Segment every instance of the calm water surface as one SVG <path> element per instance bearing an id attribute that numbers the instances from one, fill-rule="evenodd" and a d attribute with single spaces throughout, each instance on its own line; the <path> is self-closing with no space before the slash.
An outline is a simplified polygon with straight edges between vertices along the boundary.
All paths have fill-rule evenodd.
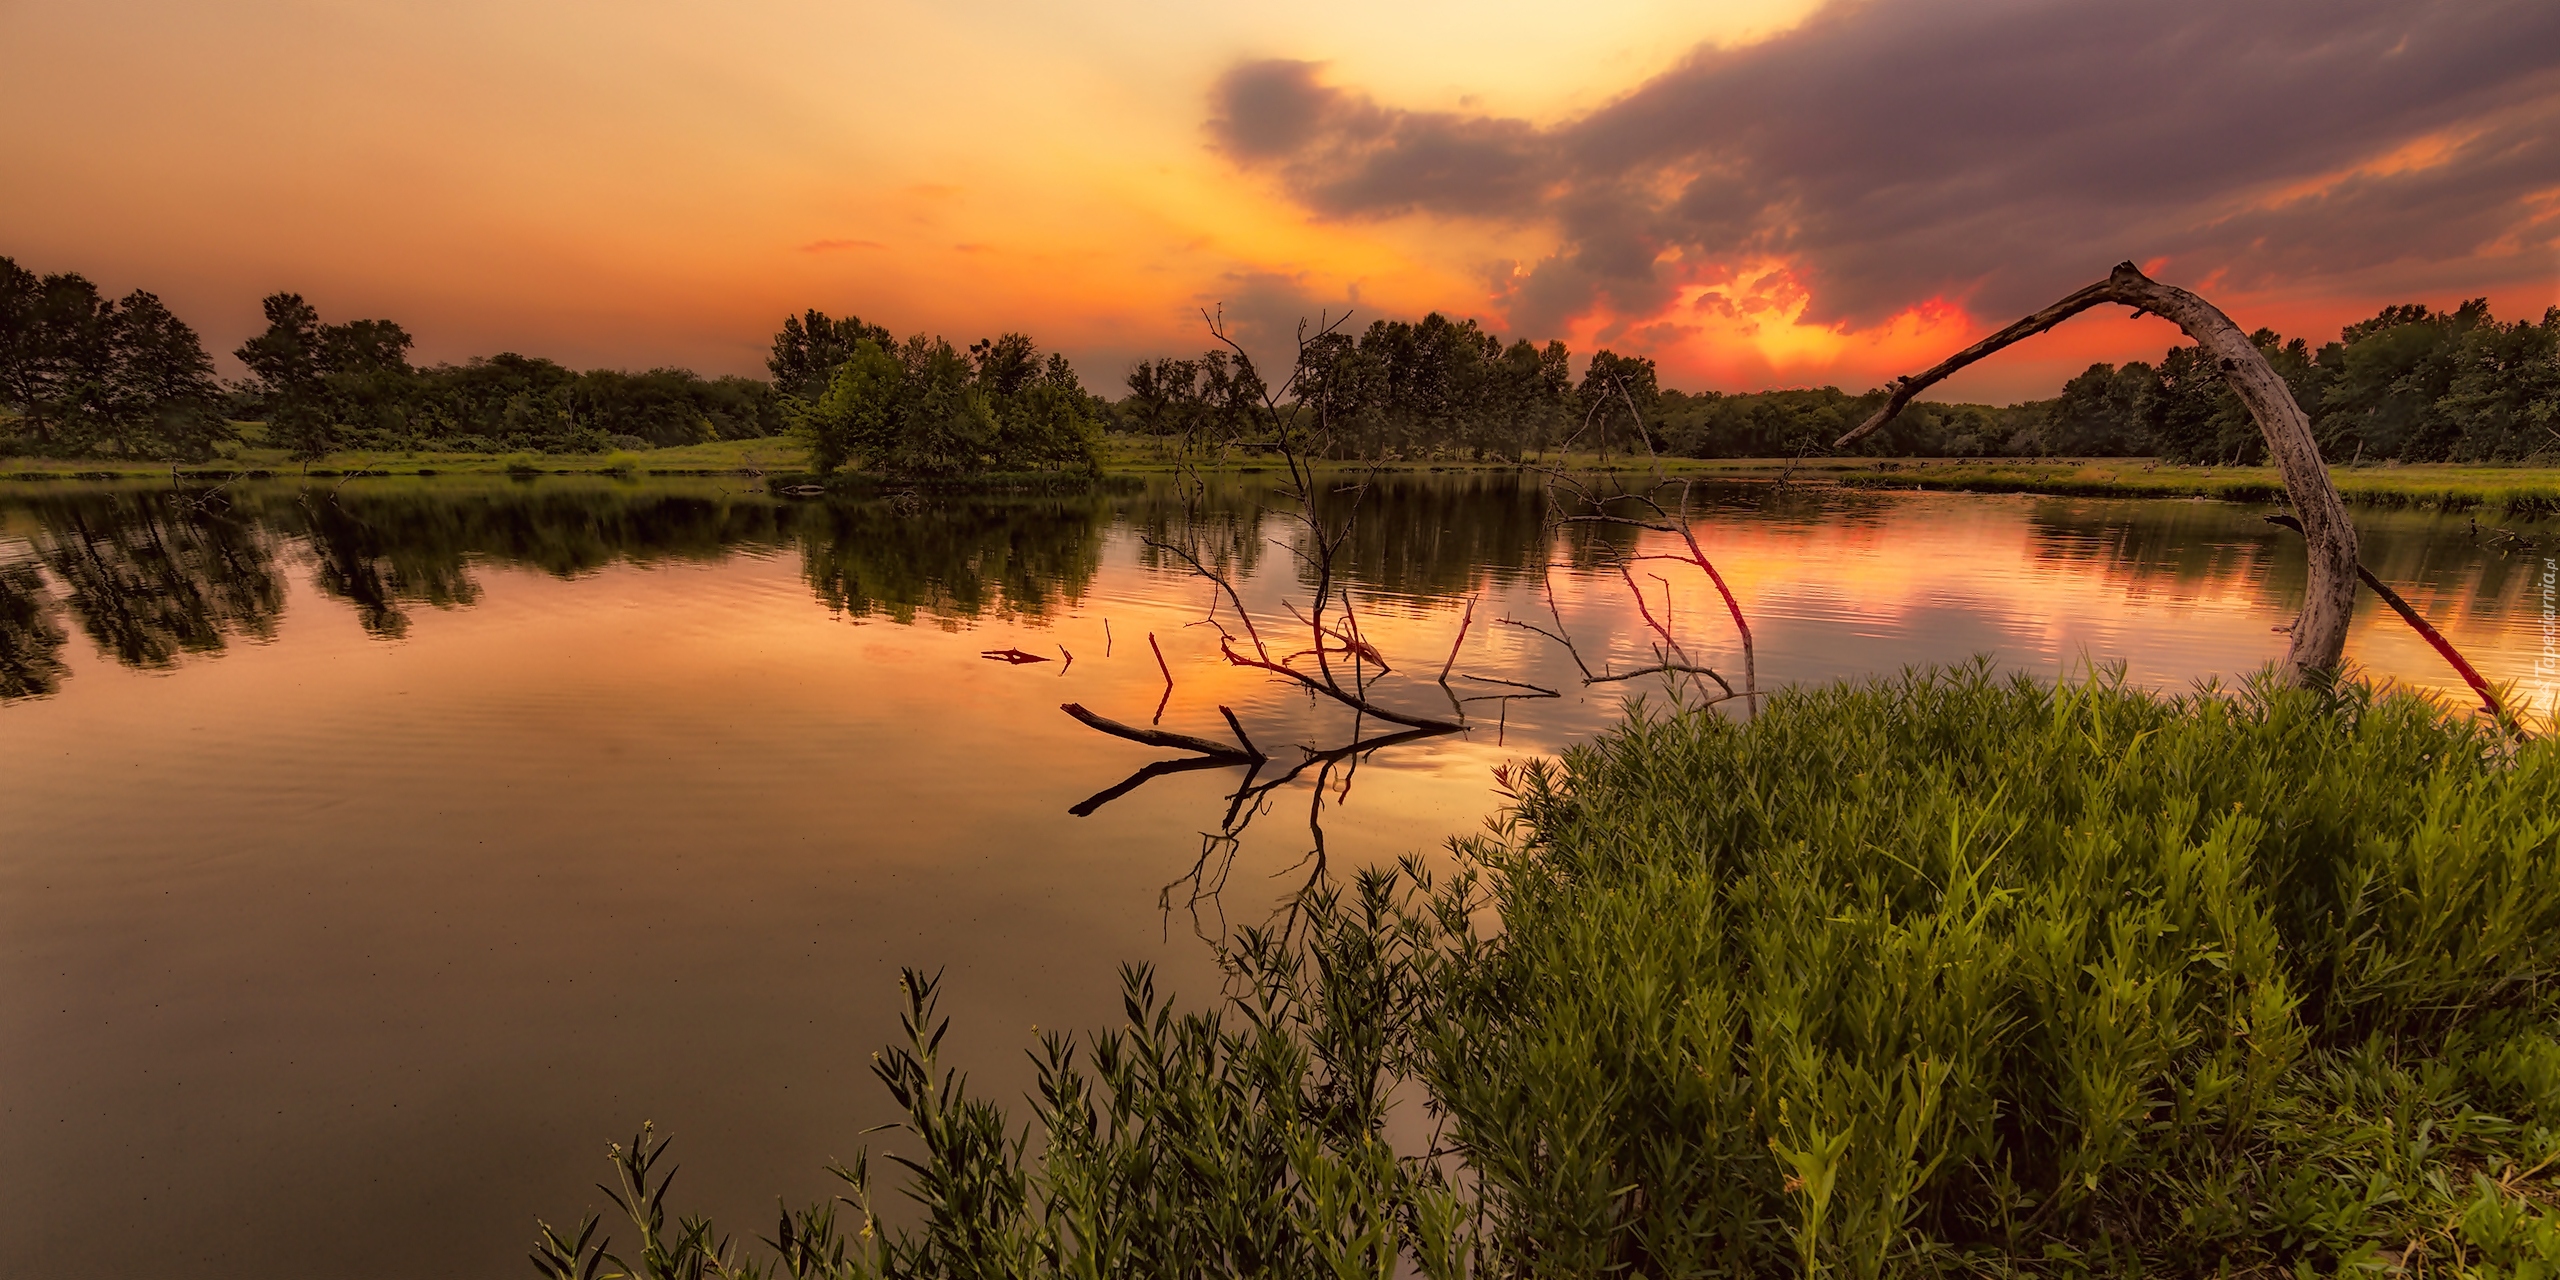
<path id="1" fill-rule="evenodd" d="M 1152 962 L 1173 989 L 1205 997 L 1217 983 L 1201 933 L 1260 917 L 1308 872 L 1314 775 L 1272 793 L 1233 849 L 1223 894 L 1195 901 L 1190 873 L 1239 779 L 1232 769 L 1161 776 L 1078 818 L 1068 810 L 1166 753 L 1087 731 L 1060 704 L 1215 737 L 1227 704 L 1262 744 L 1340 745 L 1349 718 L 1217 658 L 1207 589 L 1143 545 L 1184 523 L 1167 495 L 783 505 L 720 482 L 543 481 L 234 488 L 210 497 L 65 485 L 0 492 L 0 1141 L 0 1240 L 12 1271 L 62 1276 L 517 1276 L 537 1212 L 559 1223 L 597 1206 L 602 1145 L 649 1118 L 676 1136 L 683 1205 L 751 1233 L 779 1194 L 807 1198 L 892 1110 L 866 1071 L 869 1051 L 894 1036 L 899 965 L 943 969 L 954 1056 L 993 1094 L 1019 1096 L 1032 1025 L 1095 1026 L 1117 1016 L 1117 962 Z M 1753 618 L 1763 684 L 1836 678 L 1980 656 L 2045 677 L 2109 662 L 2158 687 L 2243 675 L 2278 657 L 2301 588 L 2298 550 L 2243 506 L 2024 498 L 1750 493 L 1708 509 L 1698 530 Z M 1501 619 L 1545 620 L 1540 566 L 1554 558 L 1557 604 L 1595 666 L 1649 660 L 1625 583 L 1596 563 L 1631 544 L 1547 540 L 1538 491 L 1508 477 L 1407 479 L 1373 493 L 1347 558 L 1362 624 L 1396 666 L 1379 699 L 1439 715 L 1450 705 L 1433 676 L 1475 599 L 1457 671 L 1550 685 L 1563 699 L 1468 703 L 1472 732 L 1388 749 L 1326 776 L 1321 835 L 1333 868 L 1434 848 L 1487 815 L 1492 766 L 1565 746 L 1611 721 L 1639 683 L 1581 689 L 1561 648 Z M 2531 548 L 2452 518 L 2361 516 L 2366 557 L 2490 673 L 2548 706 L 2540 584 L 2555 531 L 2525 527 Z M 1215 492 L 1201 528 L 1230 551 L 1266 629 L 1301 586 L 1287 528 L 1244 486 Z M 1735 673 L 1735 639 L 1694 572 L 1641 581 L 1696 657 Z M 2376 675 L 2443 689 L 2450 673 L 2367 598 L 2349 652 Z M 1010 647 L 1052 659 L 1013 666 L 980 654 Z"/>

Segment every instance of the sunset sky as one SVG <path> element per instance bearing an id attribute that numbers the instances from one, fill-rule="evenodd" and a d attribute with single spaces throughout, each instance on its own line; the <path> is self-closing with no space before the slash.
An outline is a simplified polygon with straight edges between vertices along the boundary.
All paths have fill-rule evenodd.
<path id="1" fill-rule="evenodd" d="M 1301 312 L 1473 315 L 1498 332 L 1654 355 L 1672 387 L 1733 389 L 1833 383 L 1856 390 L 1917 366 L 2132 259 L 2219 301 L 2241 321 L 2320 339 L 2385 303 L 2487 297 L 2510 319 L 2560 302 L 2560 6 L 2543 1 L 2243 3 L 2142 0 L 1681 4 L 1641 0 L 1295 5 L 567 2 L 0 0 L 0 251 L 36 272 L 80 270 L 112 292 L 152 288 L 225 353 L 255 329 L 260 295 L 296 289 L 332 320 L 383 315 L 411 329 L 422 364 L 512 349 L 578 364 L 756 373 L 780 317 L 809 305 L 961 341 L 1016 328 L 1073 357 L 1093 389 L 1116 395 L 1133 360 L 1204 347 L 1199 308 L 1221 306 L 1268 350 Z M 2162 322 L 2088 317 L 1948 386 L 1953 398 L 2039 397 L 2092 359 L 2155 358 L 2173 334 Z"/>

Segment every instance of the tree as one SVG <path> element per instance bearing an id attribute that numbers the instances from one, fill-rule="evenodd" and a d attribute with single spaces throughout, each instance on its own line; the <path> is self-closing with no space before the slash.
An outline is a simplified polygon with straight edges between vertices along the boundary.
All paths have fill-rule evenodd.
<path id="1" fill-rule="evenodd" d="M 1007 333 L 996 339 L 981 339 L 969 348 L 976 385 L 989 396 L 1013 396 L 1029 386 L 1040 373 L 1039 353 L 1032 339 L 1022 333 Z"/>
<path id="2" fill-rule="evenodd" d="M 798 432 L 809 446 L 812 469 L 824 475 L 851 465 L 894 477 L 961 478 L 993 472 L 1036 470 L 1095 470 L 1100 416 L 1068 361 L 1053 355 L 1044 360 L 1028 337 L 1011 334 L 975 344 L 965 356 L 945 340 L 916 335 L 893 351 L 866 336 L 837 367 L 826 393 L 816 404 L 798 411 Z"/>
<path id="3" fill-rule="evenodd" d="M 268 328 L 234 352 L 250 371 L 252 387 L 266 413 L 270 438 L 304 459 L 319 457 L 347 442 L 375 446 L 409 443 L 411 410 L 419 388 L 406 356 L 414 340 L 399 324 L 386 320 L 360 320 L 324 326 L 316 309 L 298 294 L 281 292 L 262 300 Z"/>
<path id="4" fill-rule="evenodd" d="M 94 284 L 73 272 L 39 277 L 0 257 L 0 403 L 23 417 L 30 443 L 43 452 L 71 455 L 109 451 L 131 458 L 204 459 L 229 431 L 218 410 L 219 390 L 198 336 L 154 295 L 139 289 L 118 302 L 104 299 Z"/>
<path id="5" fill-rule="evenodd" d="M 2048 405 L 2039 434 L 2042 453 L 2067 456 L 2117 456 L 2149 452 L 2151 441 L 2148 423 L 2151 401 L 2160 388 L 2160 376 L 2150 365 L 2135 360 L 2120 368 L 2103 362 L 2096 363 L 2064 385 L 2061 395 Z"/>
<path id="6" fill-rule="evenodd" d="M 2113 302 L 2176 323 L 2210 359 L 2257 425 L 2280 471 L 2307 550 L 2308 572 L 2304 603 L 2292 627 L 2286 667 L 2297 684 L 2327 685 L 2341 662 L 2360 570 L 2356 536 L 2297 391 L 2266 357 L 2273 333 L 2244 334 L 2226 314 L 2193 292 L 2153 281 L 2130 261 L 2118 264 L 2107 277 L 1975 343 L 1920 374 L 1896 378 L 1886 402 L 1862 424 L 1833 442 L 1841 450 L 1889 422 L 1920 392 L 1957 371 L 2020 340 L 2043 333 L 2082 311 Z"/>
<path id="7" fill-rule="evenodd" d="M 298 294 L 279 292 L 262 300 L 262 310 L 269 325 L 265 331 L 243 343 L 233 354 L 248 368 L 250 388 L 270 406 L 285 397 L 314 394 L 322 372 L 320 324 L 317 310 Z"/>
<path id="8" fill-rule="evenodd" d="M 887 352 L 898 347 L 894 335 L 884 327 L 870 324 L 851 315 L 835 320 L 813 308 L 800 317 L 788 317 L 775 337 L 767 363 L 775 392 L 813 403 L 828 393 L 834 371 L 849 357 L 858 342 L 868 339 Z"/>
<path id="9" fill-rule="evenodd" d="M 98 407 L 102 428 L 123 455 L 200 461 L 212 456 L 214 446 L 235 434 L 220 410 L 220 393 L 211 361 L 195 331 L 172 313 L 155 295 L 138 289 L 119 302 L 105 318 L 108 357 Z"/>
<path id="10" fill-rule="evenodd" d="M 109 326 L 112 308 L 92 282 L 74 272 L 37 276 L 0 257 L 0 401 L 26 419 L 30 440 L 40 451 L 75 453 L 92 446 L 110 361 Z"/>
<path id="11" fill-rule="evenodd" d="M 1648 357 L 1620 356 L 1603 348 L 1594 355 L 1577 392 L 1603 458 L 1613 437 L 1650 448 L 1648 420 L 1658 417 L 1660 395 L 1654 361 Z M 1626 426 L 1613 431 L 1612 423 L 1624 420 Z"/>

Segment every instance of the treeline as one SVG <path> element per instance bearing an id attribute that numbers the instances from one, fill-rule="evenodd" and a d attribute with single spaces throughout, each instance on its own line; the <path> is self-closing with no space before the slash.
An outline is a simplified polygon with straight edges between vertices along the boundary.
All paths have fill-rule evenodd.
<path id="1" fill-rule="evenodd" d="M 1324 457 L 1384 459 L 1447 456 L 1521 458 L 1555 447 L 1642 449 L 1634 422 L 1652 417 L 1662 401 L 1653 360 L 1596 352 L 1578 383 L 1570 372 L 1570 353 L 1563 342 L 1502 341 L 1471 319 L 1454 321 L 1434 312 L 1417 322 L 1378 320 L 1359 333 L 1323 333 L 1307 341 L 1298 359 L 1293 397 L 1312 413 L 1313 446 Z M 1114 407 L 1118 426 L 1135 434 L 1177 437 L 1223 432 L 1247 438 L 1269 431 L 1255 415 L 1269 388 L 1257 372 L 1218 348 L 1195 359 L 1162 358 L 1140 365 L 1127 378 L 1128 395 Z"/>
<path id="2" fill-rule="evenodd" d="M 611 448 L 645 448 L 774 435 L 784 426 L 778 400 L 764 381 L 735 376 L 706 380 L 685 369 L 575 371 L 548 359 L 506 353 L 418 370 L 407 359 L 413 337 L 396 322 L 376 319 L 325 323 L 314 307 L 296 293 L 278 293 L 262 302 L 268 328 L 234 352 L 249 372 L 237 393 L 243 415 L 265 421 L 269 442 L 306 458 L 346 449 L 435 449 L 462 452 L 516 451 L 596 452 Z"/>
<path id="3" fill-rule="evenodd" d="M 411 334 L 384 318 L 328 323 L 298 294 L 278 293 L 263 300 L 267 328 L 233 353 L 248 370 L 243 381 L 224 387 L 197 333 L 145 290 L 110 300 L 77 272 L 38 276 L 0 257 L 0 454 L 202 461 L 241 436 L 241 422 L 264 422 L 266 442 L 307 458 L 347 449 L 585 452 L 773 435 L 786 426 L 780 399 L 764 381 L 742 377 L 706 379 L 682 369 L 575 371 L 548 359 L 508 353 L 422 369 L 410 364 Z"/>
<path id="4" fill-rule="evenodd" d="M 0 455 L 205 460 L 260 421 L 265 442 L 306 458 L 344 450 L 596 452 L 794 433 L 821 474 L 849 468 L 910 477 L 1096 469 L 1103 432 L 1249 445 L 1270 432 L 1257 413 L 1270 386 L 1225 349 L 1138 364 L 1117 403 L 1087 393 L 1068 359 L 1015 332 L 968 346 L 812 310 L 783 322 L 766 361 L 772 379 L 702 377 L 681 368 L 582 371 L 514 352 L 418 369 L 407 329 L 385 318 L 328 322 L 299 294 L 265 298 L 266 328 L 235 351 L 248 376 L 225 387 L 197 334 L 147 290 L 111 300 L 76 272 L 38 276 L 0 257 Z M 1661 388 L 1653 360 L 1598 350 L 1576 377 L 1564 342 L 1504 341 L 1475 322 L 1434 315 L 1314 336 L 1300 354 L 1293 390 L 1320 456 L 1363 459 L 1526 458 L 1558 450 L 1720 457 L 1819 456 L 1884 399 L 1833 388 L 1697 395 Z M 2500 322 L 2476 299 L 2446 313 L 2415 305 L 2391 306 L 2318 348 L 2264 329 L 2253 335 L 2303 405 L 2331 461 L 2508 461 L 2560 455 L 2560 307 L 2536 321 Z M 2151 455 L 2182 462 L 2258 463 L 2264 443 L 2245 410 L 2192 344 L 2150 362 L 2092 365 L 2051 399 L 2004 406 L 1918 402 L 1856 450 L 1865 455 L 1964 457 Z"/>
<path id="5" fill-rule="evenodd" d="M 1042 352 L 1029 336 L 1015 332 L 973 343 L 964 353 L 942 338 L 916 334 L 900 342 L 886 327 L 812 310 L 784 322 L 767 363 L 794 431 L 809 447 L 811 468 L 823 476 L 851 466 L 879 474 L 918 478 L 961 478 L 1002 472 L 1098 472 L 1100 437 L 1109 418 L 1108 405 L 1087 393 L 1064 354 Z"/>
<path id="6" fill-rule="evenodd" d="M 1315 410 L 1317 449 L 1331 456 L 1382 459 L 1520 457 L 1550 449 L 1641 451 L 1698 457 L 1820 456 L 1885 401 L 1883 389 L 1853 395 L 1834 387 L 1731 394 L 1660 389 L 1652 360 L 1599 351 L 1576 382 L 1563 343 L 1502 342 L 1476 325 L 1432 314 L 1418 323 L 1379 320 L 1358 336 L 1328 335 L 1310 341 L 1297 372 L 1301 404 Z M 2252 336 L 2294 391 L 2331 461 L 2514 461 L 2560 455 L 2560 307 L 2536 321 L 2499 322 L 2482 299 L 2445 312 L 2412 305 L 2388 307 L 2319 348 L 2263 329 Z M 1937 457 L 2156 456 L 2179 462 L 2251 464 L 2264 460 L 2263 438 L 2245 409 L 2195 345 L 2180 345 L 2156 363 L 2093 364 L 2051 399 L 2004 406 L 1918 402 L 1855 449 L 1860 455 Z M 1158 359 L 1134 370 L 1115 413 L 1123 430 L 1150 436 L 1225 430 L 1242 439 L 1269 430 L 1252 417 L 1266 387 L 1220 350 L 1194 360 Z"/>
<path id="7" fill-rule="evenodd" d="M 2294 392 L 2330 461 L 2513 461 L 2560 455 L 2560 309 L 2547 310 L 2539 322 L 2495 320 L 2485 300 L 2472 300 L 2447 313 L 2416 305 L 2394 306 L 2342 330 L 2339 340 L 2319 347 L 2263 329 L 2251 336 Z M 2264 440 L 2250 416 L 2197 346 L 2172 347 L 2159 363 L 2093 364 L 2052 399 L 2007 406 L 1914 403 L 1889 427 L 1862 443 L 1861 453 L 1900 456 L 2156 456 L 2176 462 L 2252 464 L 2264 461 Z M 1664 450 L 1692 456 L 1758 457 L 1829 453 L 1830 441 L 1882 404 L 1883 391 L 1856 396 L 1825 388 L 1735 395 L 1665 396 L 1657 429 Z"/>

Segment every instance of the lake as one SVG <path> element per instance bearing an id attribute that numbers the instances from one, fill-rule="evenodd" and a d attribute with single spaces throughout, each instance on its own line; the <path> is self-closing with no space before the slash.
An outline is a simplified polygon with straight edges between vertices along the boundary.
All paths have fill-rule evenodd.
<path id="1" fill-rule="evenodd" d="M 782 503 L 738 480 L 359 480 L 224 487 L 32 485 L 0 490 L 0 1135 L 0 1233 L 16 1271 L 57 1276 L 516 1276 L 535 1227 L 602 1207 L 603 1147 L 648 1119 L 673 1136 L 681 1211 L 712 1212 L 741 1237 L 769 1227 L 773 1198 L 823 1195 L 827 1160 L 900 1144 L 868 1054 L 897 1034 L 899 966 L 942 971 L 952 1054 L 983 1092 L 1019 1098 L 1034 1026 L 1094 1027 L 1118 1016 L 1120 962 L 1154 964 L 1163 986 L 1205 998 L 1219 981 L 1205 936 L 1265 918 L 1307 876 L 1425 851 L 1484 824 L 1497 765 L 1559 750 L 1616 720 L 1626 697 L 1671 698 L 1670 676 L 1586 686 L 1565 647 L 1519 623 L 1566 630 L 1595 671 L 1658 662 L 1629 583 L 1694 661 L 1740 682 L 1737 636 L 1700 573 L 1670 560 L 1615 561 L 1677 546 L 1668 535 L 1585 525 L 1554 531 L 1540 486 L 1510 473 L 1393 476 L 1368 492 L 1338 560 L 1363 635 L 1392 666 L 1371 688 L 1379 703 L 1470 727 L 1309 768 L 1229 813 L 1243 769 L 1175 771 L 1088 805 L 1166 751 L 1096 733 L 1059 710 L 1071 702 L 1121 722 L 1228 740 L 1222 705 L 1276 759 L 1255 785 L 1281 779 L 1300 753 L 1382 730 L 1267 674 L 1223 662 L 1213 587 L 1150 542 L 1176 539 L 1221 555 L 1274 650 L 1303 649 L 1304 544 L 1262 476 L 1226 480 L 1188 502 L 1165 483 L 1095 496 Z M 2280 656 L 2303 572 L 2295 538 L 2238 504 L 1755 489 L 1700 490 L 1693 526 L 1752 621 L 1763 688 L 1982 658 L 2044 679 L 2116 664 L 2150 687 L 2241 679 Z M 2462 516 L 2360 512 L 2364 557 L 2484 669 L 2542 709 L 2560 694 L 2543 659 L 2551 525 L 2499 532 Z M 2370 675 L 2460 694 L 2443 662 L 2366 595 L 2348 649 Z"/>

